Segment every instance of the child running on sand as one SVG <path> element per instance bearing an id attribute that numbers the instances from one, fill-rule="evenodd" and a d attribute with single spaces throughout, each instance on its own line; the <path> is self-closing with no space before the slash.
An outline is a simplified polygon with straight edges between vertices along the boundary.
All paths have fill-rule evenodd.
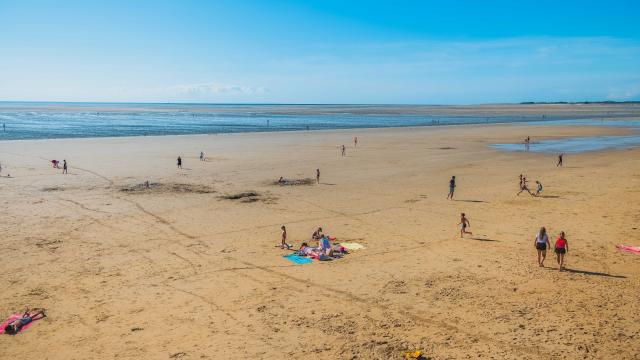
<path id="1" fill-rule="evenodd" d="M 281 243 L 280 247 L 283 249 L 286 247 L 288 249 L 292 248 L 290 247 L 292 246 L 286 243 L 287 237 L 286 227 L 284 225 L 280 227 L 282 232 L 281 235 Z"/>
<path id="2" fill-rule="evenodd" d="M 568 245 L 568 241 L 566 240 L 564 231 L 561 231 L 555 243 L 554 250 L 557 256 L 557 262 L 559 266 L 559 271 L 563 271 L 562 270 L 564 266 L 564 258 L 565 254 L 569 252 Z"/>
<path id="3" fill-rule="evenodd" d="M 535 196 L 539 196 L 543 190 L 543 187 L 541 183 L 537 180 L 536 181 L 537 186 Z"/>
<path id="4" fill-rule="evenodd" d="M 537 251 L 538 257 L 538 263 L 540 267 L 544 267 L 543 263 L 546 257 L 546 250 L 550 248 L 550 245 L 547 233 L 545 227 L 541 227 L 539 232 L 536 236 L 534 241 L 534 245 Z"/>
<path id="5" fill-rule="evenodd" d="M 466 234 L 472 234 L 472 232 L 466 230 L 468 226 L 469 227 L 470 227 L 470 223 L 468 219 L 466 218 L 465 213 L 461 213 L 461 217 L 460 222 L 458 225 L 460 226 L 460 237 L 463 238 L 463 235 Z"/>
<path id="6" fill-rule="evenodd" d="M 447 196 L 447 199 L 453 199 L 453 197 L 456 185 L 455 182 L 455 176 L 452 176 L 449 183 L 449 192 Z"/>
<path id="7" fill-rule="evenodd" d="M 527 181 L 526 177 L 522 177 L 520 184 L 520 191 L 517 193 L 518 197 L 523 191 L 527 191 L 531 196 L 534 196 L 534 194 L 529 190 L 527 185 Z"/>
<path id="8" fill-rule="evenodd" d="M 23 315 L 19 318 L 9 323 L 4 329 L 5 334 L 13 335 L 17 334 L 21 329 L 24 326 L 36 320 L 43 319 L 46 315 L 43 308 L 39 311 L 32 315 L 30 315 L 29 309 L 26 309 Z"/>

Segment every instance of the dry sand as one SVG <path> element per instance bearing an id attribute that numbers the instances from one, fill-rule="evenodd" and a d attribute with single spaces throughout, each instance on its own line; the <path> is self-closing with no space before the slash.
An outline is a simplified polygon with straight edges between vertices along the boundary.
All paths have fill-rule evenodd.
<path id="1" fill-rule="evenodd" d="M 556 168 L 554 155 L 501 152 L 487 147 L 491 142 L 601 133 L 621 133 L 627 130 L 583 127 L 527 127 L 519 125 L 478 126 L 340 131 L 0 142 L 0 159 L 12 178 L 0 178 L 1 225 L 0 307 L 3 317 L 26 306 L 47 308 L 49 316 L 17 336 L 0 336 L 1 359 L 16 353 L 22 359 L 237 359 L 287 358 L 398 359 L 402 351 L 418 349 L 432 359 L 488 358 L 523 359 L 640 359 L 640 256 L 616 251 L 616 243 L 640 245 L 640 149 L 567 155 L 564 168 Z M 281 224 L 286 224 L 293 243 L 298 246 L 319 225 L 339 240 L 359 242 L 367 247 L 336 261 L 296 265 L 281 258 L 286 252 L 276 247 Z M 537 266 L 533 238 L 543 224 L 553 236 L 564 229 L 570 244 L 566 272 L 558 272 L 551 252 L 543 269 Z M 520 172 L 545 184 L 544 197 L 515 196 Z M 277 178 L 314 178 L 316 167 L 322 171 L 321 185 L 273 186 Z M 474 237 L 458 238 L 459 212 L 467 212 Z M 47 162 L 53 158 L 70 161 L 69 175 L 63 175 Z M 450 175 L 459 179 L 454 201 L 445 200 Z M 256 195 L 232 201 L 223 196 L 253 191 Z M 348 144 L 347 157 L 339 157 L 338 145 Z M 177 154 L 184 158 L 184 170 L 175 169 Z M 153 184 L 149 190 L 136 186 L 147 179 Z M 208 154 L 205 163 L 197 160 L 200 149 Z M 360 140 L 357 151 L 350 142 L 356 134 Z"/>

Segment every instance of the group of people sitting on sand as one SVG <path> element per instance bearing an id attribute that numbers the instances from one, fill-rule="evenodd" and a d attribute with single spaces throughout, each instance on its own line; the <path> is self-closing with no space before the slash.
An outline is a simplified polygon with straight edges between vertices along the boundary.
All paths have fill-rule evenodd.
<path id="1" fill-rule="evenodd" d="M 551 248 L 548 236 L 545 227 L 541 227 L 538 234 L 536 236 L 534 241 L 534 245 L 537 250 L 538 256 L 538 263 L 540 267 L 544 267 L 544 261 L 546 257 L 546 251 Z M 554 247 L 554 251 L 556 254 L 558 266 L 558 270 L 562 271 L 564 263 L 564 256 L 568 253 L 569 249 L 568 242 L 565 235 L 564 231 L 561 231 L 558 236 L 555 242 Z"/>
<path id="2" fill-rule="evenodd" d="M 336 238 L 324 234 L 323 229 L 320 227 L 315 231 L 314 231 L 311 237 L 311 243 L 317 246 L 310 246 L 308 242 L 303 242 L 297 251 L 296 250 L 297 255 L 324 260 L 332 258 L 339 257 L 347 251 L 344 248 L 338 245 L 332 245 L 331 241 Z M 280 247 L 283 249 L 292 249 L 291 245 L 287 243 L 287 233 L 286 228 L 283 224 L 281 227 L 281 242 Z"/>

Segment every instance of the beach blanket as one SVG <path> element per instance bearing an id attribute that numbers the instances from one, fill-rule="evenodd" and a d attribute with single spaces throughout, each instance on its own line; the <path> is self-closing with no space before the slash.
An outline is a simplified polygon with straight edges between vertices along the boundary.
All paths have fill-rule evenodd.
<path id="1" fill-rule="evenodd" d="M 297 264 L 307 264 L 313 262 L 311 259 L 297 255 L 298 254 L 293 253 L 282 257 L 288 260 Z"/>
<path id="2" fill-rule="evenodd" d="M 0 326 L 0 334 L 4 333 L 4 330 L 7 325 L 12 322 L 16 320 L 21 318 L 23 314 L 13 314 L 8 318 L 1 323 Z M 31 326 L 34 322 L 35 321 L 31 321 L 31 322 L 25 325 L 23 325 L 18 333 L 19 333 L 25 330 Z M 32 316 L 36 314 L 31 314 Z"/>
<path id="3" fill-rule="evenodd" d="M 345 243 L 340 243 L 340 247 L 341 246 L 348 250 L 356 250 L 362 249 L 366 248 L 362 245 L 358 243 L 352 242 L 347 242 Z"/>
<path id="4" fill-rule="evenodd" d="M 640 247 L 628 246 L 620 244 L 616 245 L 616 248 L 621 251 L 634 253 L 636 254 L 640 254 Z"/>

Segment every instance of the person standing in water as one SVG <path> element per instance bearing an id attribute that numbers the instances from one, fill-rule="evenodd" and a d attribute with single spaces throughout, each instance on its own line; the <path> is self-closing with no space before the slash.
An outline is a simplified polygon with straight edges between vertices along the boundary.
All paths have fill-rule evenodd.
<path id="1" fill-rule="evenodd" d="M 563 165 L 563 157 L 564 153 L 560 153 L 558 156 L 557 167 L 562 167 Z"/>
<path id="2" fill-rule="evenodd" d="M 452 176 L 449 183 L 449 192 L 447 196 L 447 199 L 453 199 L 454 191 L 455 191 L 456 183 L 455 176 Z"/>
<path id="3" fill-rule="evenodd" d="M 180 156 L 178 156 L 177 161 L 177 167 L 180 169 L 182 169 L 182 160 Z"/>
<path id="4" fill-rule="evenodd" d="M 63 172 L 61 173 L 66 174 L 68 173 L 68 166 L 65 158 L 63 161 Z"/>
<path id="5" fill-rule="evenodd" d="M 317 184 L 321 183 L 320 182 L 320 171 L 318 167 L 316 170 L 316 176 Z"/>
<path id="6" fill-rule="evenodd" d="M 569 252 L 568 245 L 568 241 L 566 240 L 564 231 L 561 231 L 555 243 L 554 250 L 557 256 L 557 262 L 559 267 L 558 271 L 562 271 L 564 264 L 564 256 Z"/>
<path id="7" fill-rule="evenodd" d="M 536 236 L 534 241 L 534 245 L 537 251 L 538 257 L 538 261 L 539 267 L 544 267 L 543 263 L 546 257 L 546 249 L 550 249 L 550 245 L 547 233 L 545 227 L 541 227 L 539 232 Z"/>
<path id="8" fill-rule="evenodd" d="M 286 243 L 287 237 L 286 227 L 283 224 L 281 227 L 281 243 L 280 247 L 283 249 L 286 247 L 288 249 L 292 248 L 290 247 L 292 246 Z"/>
<path id="9" fill-rule="evenodd" d="M 470 223 L 468 219 L 466 218 L 465 213 L 461 213 L 461 219 L 459 224 L 458 224 L 460 227 L 460 237 L 463 238 L 463 235 L 466 234 L 472 234 L 471 232 L 466 230 L 468 226 L 469 227 L 470 227 Z"/>

